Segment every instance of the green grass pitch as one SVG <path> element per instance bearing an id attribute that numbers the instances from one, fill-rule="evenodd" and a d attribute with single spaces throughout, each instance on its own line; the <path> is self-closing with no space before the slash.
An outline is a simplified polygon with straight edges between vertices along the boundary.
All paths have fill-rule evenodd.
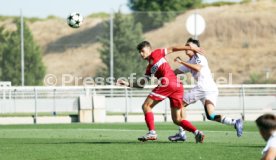
<path id="1" fill-rule="evenodd" d="M 146 127 L 144 123 L 130 123 L 100 124 L 66 124 L 44 125 L 4 125 L 0 126 L 0 160 L 17 160 L 21 159 L 28 160 L 86 160 L 90 159 L 97 160 L 105 160 L 109 159 L 116 160 L 128 159 L 133 160 L 150 160 L 154 159 L 163 160 L 181 160 L 243 160 L 260 159 L 262 149 L 265 144 L 253 122 L 246 122 L 244 128 L 244 134 L 241 138 L 237 138 L 235 131 L 232 126 L 227 126 L 213 122 L 193 122 L 199 129 L 204 131 L 206 137 L 203 144 L 195 144 L 194 136 L 188 132 L 188 140 L 185 142 L 168 142 L 167 136 L 177 133 L 177 127 L 172 123 L 156 123 L 156 129 L 159 136 L 157 141 L 143 142 L 136 141 L 138 137 L 146 133 Z"/>

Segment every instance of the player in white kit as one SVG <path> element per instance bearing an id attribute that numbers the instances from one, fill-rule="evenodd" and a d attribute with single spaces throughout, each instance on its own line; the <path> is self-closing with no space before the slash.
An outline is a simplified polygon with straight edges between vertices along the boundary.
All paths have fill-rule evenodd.
<path id="1" fill-rule="evenodd" d="M 267 143 L 265 147 L 262 152 L 263 155 L 262 160 L 272 160 L 276 159 L 276 116 L 272 114 L 265 114 L 257 118 L 256 123 L 259 129 L 261 135 Z"/>
<path id="2" fill-rule="evenodd" d="M 190 58 L 187 62 L 183 61 L 178 57 L 174 60 L 182 65 L 181 67 L 175 70 L 175 74 L 180 74 L 190 72 L 194 78 L 197 82 L 195 87 L 189 92 L 184 94 L 183 98 L 184 104 L 184 108 L 190 104 L 194 103 L 199 100 L 201 101 L 204 107 L 207 119 L 212 121 L 216 121 L 222 123 L 222 124 L 233 125 L 236 130 L 238 138 L 242 135 L 243 127 L 243 121 L 240 119 L 234 119 L 224 116 L 220 114 L 215 114 L 214 112 L 217 100 L 218 94 L 218 89 L 212 77 L 211 71 L 210 71 L 206 57 L 202 54 L 191 51 L 186 51 L 186 55 Z M 186 136 L 185 131 L 180 126 L 178 133 L 167 138 L 171 141 L 186 141 Z M 187 39 L 187 44 L 192 45 L 196 45 L 200 47 L 199 41 L 192 38 Z M 184 109 L 182 114 L 184 117 Z"/>

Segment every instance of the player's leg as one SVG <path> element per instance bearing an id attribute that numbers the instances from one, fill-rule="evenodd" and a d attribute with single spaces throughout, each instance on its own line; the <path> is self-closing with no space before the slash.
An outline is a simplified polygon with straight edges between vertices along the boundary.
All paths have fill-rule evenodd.
<path id="1" fill-rule="evenodd" d="M 181 113 L 181 108 L 179 108 L 176 106 L 172 106 L 171 108 L 171 112 L 173 121 L 176 125 L 180 126 L 184 129 L 190 132 L 194 133 L 196 141 L 196 143 L 201 142 L 199 143 L 203 143 L 204 137 L 204 135 L 202 131 L 200 131 L 187 120 L 183 119 Z"/>
<path id="2" fill-rule="evenodd" d="M 149 132 L 145 135 L 141 137 L 138 138 L 138 140 L 143 141 L 151 140 L 155 140 L 157 139 L 157 135 L 155 130 L 154 119 L 154 115 L 152 111 L 152 108 L 161 101 L 157 100 L 154 100 L 150 97 L 148 96 L 144 103 L 143 104 L 142 108 L 145 116 L 145 121 L 147 125 Z"/>
<path id="3" fill-rule="evenodd" d="M 205 100 L 203 101 L 204 109 L 206 114 L 206 118 L 209 120 L 214 121 L 221 122 L 222 115 L 216 114 L 213 112 L 215 111 L 215 107 L 213 103 L 209 100 Z"/>
<path id="4" fill-rule="evenodd" d="M 181 110 L 181 113 L 182 119 L 187 119 L 187 113 L 186 112 L 187 108 L 186 108 L 189 104 L 184 101 L 183 102 L 183 106 Z M 179 128 L 179 133 L 182 137 L 186 137 L 185 132 L 185 131 L 180 125 Z"/>
<path id="5" fill-rule="evenodd" d="M 235 119 L 221 115 L 222 114 L 216 114 L 214 113 L 215 109 L 215 107 L 214 103 L 210 100 L 206 99 L 204 103 L 204 107 L 207 119 L 209 120 L 218 122 L 223 124 L 230 125 L 234 126 L 237 132 L 237 136 L 240 137 L 242 135 L 243 129 L 243 123 L 241 119 Z"/>
<path id="6" fill-rule="evenodd" d="M 161 101 L 155 100 L 151 99 L 153 98 L 148 97 L 147 98 L 144 102 L 142 106 L 143 111 L 145 116 L 145 120 L 148 128 L 150 130 L 148 131 L 155 130 L 154 121 L 154 116 L 152 110 L 153 107 Z"/>
<path id="7" fill-rule="evenodd" d="M 172 119 L 175 124 L 182 127 L 184 129 L 195 134 L 196 143 L 201 142 L 199 143 L 203 143 L 204 137 L 204 136 L 203 132 L 200 131 L 188 121 L 189 120 L 184 119 L 183 114 L 183 109 L 182 111 L 183 105 L 183 88 L 179 87 L 178 87 L 176 91 L 177 92 L 175 92 L 169 96 L 170 102 Z"/>
<path id="8" fill-rule="evenodd" d="M 184 94 L 183 99 L 183 106 L 184 106 L 181 111 L 182 112 L 181 115 L 183 119 L 186 119 L 186 107 L 190 104 L 194 103 L 201 98 L 204 97 L 204 94 L 196 87 L 189 92 Z M 180 125 L 179 127 L 179 132 L 174 135 L 168 137 L 169 140 L 172 141 L 185 141 L 187 138 L 185 131 Z"/>
<path id="9" fill-rule="evenodd" d="M 172 141 L 186 141 L 187 137 L 184 129 L 180 126 L 179 127 L 179 132 L 174 135 L 168 137 L 169 140 Z M 182 119 L 186 119 L 186 108 L 188 105 L 184 100 L 183 102 L 183 106 L 185 107 L 182 107 L 180 115 L 182 116 Z"/>
<path id="10" fill-rule="evenodd" d="M 186 119 L 187 115 L 186 114 L 186 108 L 187 110 L 186 106 L 187 108 L 189 104 L 184 101 L 183 102 L 183 106 L 181 110 L 181 115 L 183 119 Z"/>

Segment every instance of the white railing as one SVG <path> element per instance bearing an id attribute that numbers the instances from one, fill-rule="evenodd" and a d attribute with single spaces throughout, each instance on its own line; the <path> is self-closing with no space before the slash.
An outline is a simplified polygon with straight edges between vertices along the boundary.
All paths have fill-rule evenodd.
<path id="1" fill-rule="evenodd" d="M 81 94 L 102 94 L 108 96 L 110 95 L 119 96 L 124 93 L 125 87 L 115 86 L 53 86 L 55 87 L 49 86 L 30 86 L 26 87 L 0 87 L 0 99 L 10 98 L 15 95 L 11 93 L 24 93 L 24 95 L 27 95 L 34 96 L 35 90 L 39 92 L 44 92 L 51 93 L 59 92 L 61 93 L 56 96 L 62 96 L 62 95 L 66 96 L 66 92 L 67 93 L 73 97 L 78 96 Z M 220 95 L 224 96 L 225 95 L 235 95 L 240 94 L 240 90 L 241 92 L 244 88 L 244 92 L 251 94 L 262 95 L 271 94 L 275 94 L 276 84 L 272 84 L 268 85 L 218 85 L 218 87 L 220 91 Z M 146 96 L 150 90 L 151 90 L 156 86 L 145 86 L 145 88 L 141 89 L 127 88 L 128 91 L 132 91 L 139 96 Z M 194 87 L 193 85 L 185 85 L 184 88 L 188 90 Z M 45 97 L 46 97 L 50 96 L 46 94 Z"/>
<path id="2" fill-rule="evenodd" d="M 47 112 L 55 114 L 61 112 L 77 112 L 79 106 L 78 97 L 81 95 L 105 95 L 106 99 L 106 111 L 109 113 L 120 113 L 126 115 L 130 113 L 142 113 L 141 106 L 146 97 L 155 86 L 147 86 L 143 89 L 132 89 L 124 87 L 114 86 L 68 86 L 56 87 L 30 86 L 28 87 L 0 87 L 0 113 L 20 113 L 24 112 L 33 113 L 36 115 L 43 112 Z M 235 112 L 243 115 L 244 116 L 252 112 L 276 111 L 276 85 L 218 85 L 220 92 L 216 109 L 221 112 Z M 155 107 L 155 112 L 167 115 L 170 109 L 168 100 L 166 100 Z M 188 107 L 188 111 L 204 111 L 200 102 L 198 102 Z M 194 86 L 184 85 L 185 92 L 189 91 Z"/>

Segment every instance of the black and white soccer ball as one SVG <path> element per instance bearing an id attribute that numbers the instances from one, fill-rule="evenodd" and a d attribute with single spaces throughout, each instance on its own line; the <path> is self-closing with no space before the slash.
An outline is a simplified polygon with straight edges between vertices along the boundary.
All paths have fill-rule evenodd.
<path id="1" fill-rule="evenodd" d="M 67 23 L 70 27 L 75 28 L 79 28 L 83 22 L 83 18 L 84 19 L 82 15 L 81 14 L 77 12 L 72 12 L 74 13 L 70 13 L 67 18 Z"/>

